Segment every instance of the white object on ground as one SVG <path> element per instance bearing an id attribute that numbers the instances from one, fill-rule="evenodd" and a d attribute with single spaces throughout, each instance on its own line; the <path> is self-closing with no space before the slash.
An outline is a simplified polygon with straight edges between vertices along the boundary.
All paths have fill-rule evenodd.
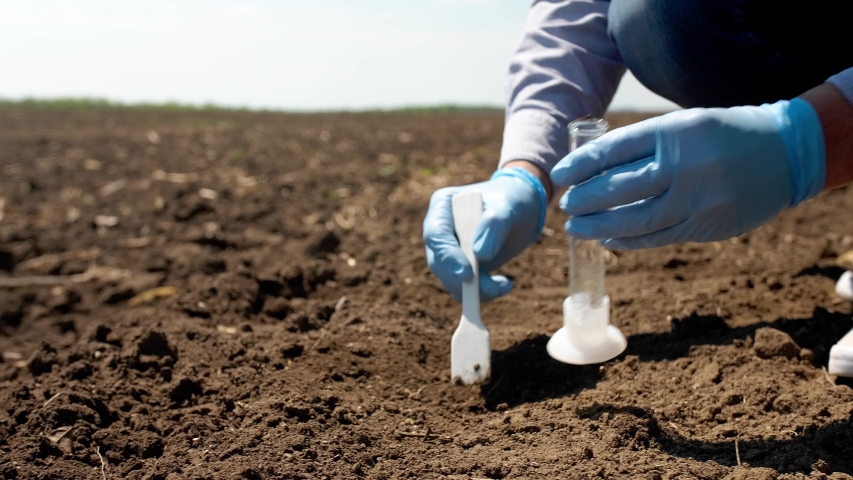
<path id="1" fill-rule="evenodd" d="M 841 276 L 836 285 L 836 293 L 841 297 L 846 300 L 853 301 L 853 271 L 848 270 Z"/>
<path id="2" fill-rule="evenodd" d="M 547 351 L 552 358 L 565 363 L 580 365 L 602 363 L 611 359 L 622 353 L 627 348 L 627 340 L 620 330 L 609 322 L 609 314 L 610 300 L 608 296 L 604 296 L 600 306 L 591 309 L 588 297 L 582 294 L 570 295 L 564 302 L 563 307 L 564 326 L 555 333 L 547 344 Z"/>
<path id="3" fill-rule="evenodd" d="M 853 329 L 831 348 L 828 368 L 829 374 L 845 377 L 853 377 Z M 840 278 L 836 285 L 836 293 L 844 299 L 853 301 L 853 272 L 847 270 Z"/>
<path id="4" fill-rule="evenodd" d="M 452 198 L 452 212 L 456 234 L 462 250 L 472 266 L 474 274 L 473 279 L 462 284 L 462 304 L 463 310 L 460 322 L 452 337 L 451 344 L 451 381 L 457 384 L 472 384 L 486 381 L 490 378 L 491 357 L 490 334 L 480 318 L 479 273 L 478 263 L 473 252 L 473 239 L 475 230 L 481 218 L 483 206 L 481 193 L 475 191 L 458 194 Z"/>
<path id="5" fill-rule="evenodd" d="M 836 344 L 831 348 L 828 368 L 829 374 L 845 377 L 853 377 L 853 330 L 851 330 Z"/>

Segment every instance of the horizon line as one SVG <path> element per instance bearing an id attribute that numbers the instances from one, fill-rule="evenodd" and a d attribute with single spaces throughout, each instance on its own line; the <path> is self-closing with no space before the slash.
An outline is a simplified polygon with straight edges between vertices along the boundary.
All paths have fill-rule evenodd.
<path id="1" fill-rule="evenodd" d="M 149 102 L 125 102 L 96 97 L 73 97 L 26 97 L 14 98 L 0 97 L 0 110 L 18 109 L 33 110 L 68 109 L 105 109 L 199 111 L 218 111 L 266 113 L 316 114 L 339 113 L 416 113 L 420 112 L 439 113 L 490 113 L 505 112 L 505 107 L 491 104 L 438 103 L 434 104 L 412 104 L 393 107 L 335 108 L 319 108 L 315 109 L 301 108 L 292 109 L 272 107 L 229 106 L 212 102 L 198 103 L 186 103 L 175 101 Z M 669 111 L 662 109 L 631 109 L 619 108 L 606 113 L 652 113 Z"/>

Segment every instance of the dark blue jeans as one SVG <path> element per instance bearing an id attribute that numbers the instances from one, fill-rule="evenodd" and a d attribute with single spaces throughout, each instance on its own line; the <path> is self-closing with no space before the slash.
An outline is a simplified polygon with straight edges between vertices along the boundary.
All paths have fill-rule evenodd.
<path id="1" fill-rule="evenodd" d="M 850 21 L 845 9 L 838 9 L 825 2 L 808 3 L 773 0 L 611 0 L 608 28 L 620 51 L 625 64 L 641 83 L 654 92 L 684 107 L 722 107 L 768 103 L 795 97 L 822 83 L 830 76 L 853 65 L 853 51 L 850 40 Z"/>

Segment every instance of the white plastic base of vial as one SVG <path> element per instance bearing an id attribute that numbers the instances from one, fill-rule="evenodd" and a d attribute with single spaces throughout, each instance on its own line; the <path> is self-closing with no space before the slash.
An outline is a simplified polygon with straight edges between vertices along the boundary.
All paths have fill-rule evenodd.
<path id="1" fill-rule="evenodd" d="M 570 296 L 563 302 L 564 326 L 555 333 L 549 341 L 546 348 L 549 355 L 556 360 L 569 364 L 582 365 L 602 363 L 614 358 L 623 352 L 627 347 L 627 340 L 620 330 L 609 323 L 610 298 L 605 296 L 600 307 L 593 309 L 589 307 L 588 299 L 578 296 Z"/>
<path id="2" fill-rule="evenodd" d="M 836 285 L 836 293 L 842 298 L 846 300 L 853 301 L 853 272 L 847 270 L 839 279 Z"/>

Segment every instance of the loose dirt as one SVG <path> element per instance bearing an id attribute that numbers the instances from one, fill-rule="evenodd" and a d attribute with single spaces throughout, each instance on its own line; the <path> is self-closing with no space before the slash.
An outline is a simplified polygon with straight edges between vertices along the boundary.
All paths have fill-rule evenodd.
<path id="1" fill-rule="evenodd" d="M 614 254 L 607 269 L 613 320 L 630 339 L 627 353 L 601 366 L 573 367 L 550 360 L 544 346 L 561 321 L 561 303 L 567 293 L 566 243 L 560 211 L 553 204 L 543 239 L 502 270 L 515 281 L 515 292 L 482 308 L 494 342 L 492 383 L 474 387 L 452 387 L 449 377 L 449 340 L 461 309 L 442 291 L 425 263 L 421 225 L 431 193 L 439 187 L 486 179 L 498 161 L 503 119 L 497 114 L 364 114 L 308 115 L 123 111 L 4 111 L 0 115 L 0 473 L 6 479 L 378 479 L 555 478 L 740 479 L 849 478 L 853 471 L 853 389 L 824 372 L 830 346 L 852 327 L 851 305 L 835 298 L 836 258 L 853 247 L 853 189 L 824 194 L 758 230 L 731 241 Z M 616 126 L 639 119 L 624 115 L 609 117 Z"/>

